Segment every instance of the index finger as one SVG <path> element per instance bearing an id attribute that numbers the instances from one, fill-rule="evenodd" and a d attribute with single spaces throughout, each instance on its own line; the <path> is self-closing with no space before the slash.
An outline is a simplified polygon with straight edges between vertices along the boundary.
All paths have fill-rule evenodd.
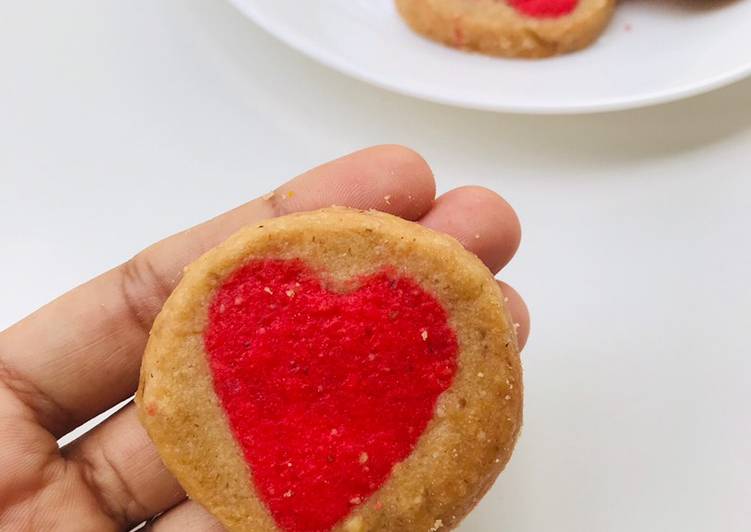
<path id="1" fill-rule="evenodd" d="M 57 437 L 131 395 L 136 389 L 141 356 L 154 318 L 180 278 L 184 266 L 240 228 L 255 221 L 296 211 L 310 210 L 335 204 L 365 209 L 374 208 L 413 220 L 418 219 L 430 209 L 435 193 L 433 176 L 425 161 L 411 150 L 396 146 L 382 146 L 364 150 L 323 165 L 297 177 L 267 196 L 259 198 L 205 223 L 161 241 L 122 265 L 69 292 L 0 334 L 0 366 L 5 370 L 0 375 L 12 389 L 23 390 L 21 397 L 35 413 L 40 423 Z"/>

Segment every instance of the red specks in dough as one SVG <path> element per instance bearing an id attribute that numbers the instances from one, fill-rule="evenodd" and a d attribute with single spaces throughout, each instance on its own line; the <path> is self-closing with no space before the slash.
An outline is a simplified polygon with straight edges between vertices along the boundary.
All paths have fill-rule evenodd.
<path id="1" fill-rule="evenodd" d="M 456 371 L 458 343 L 440 303 L 413 281 L 388 270 L 356 281 L 350 293 L 329 292 L 318 277 L 301 261 L 264 260 L 251 262 L 234 273 L 219 289 L 209 307 L 209 320 L 204 339 L 216 392 L 228 416 L 232 430 L 250 466 L 257 491 L 281 529 L 290 532 L 326 532 L 375 492 L 387 479 L 394 465 L 408 457 L 433 415 L 438 396 L 450 386 Z"/>
<path id="2" fill-rule="evenodd" d="M 570 14 L 574 11 L 578 4 L 578 0 L 507 0 L 510 5 L 520 12 L 528 16 L 536 18 L 555 18 Z"/>
<path id="3" fill-rule="evenodd" d="M 463 21 L 461 16 L 455 16 L 453 22 L 453 43 L 455 47 L 460 48 L 464 46 L 465 42 L 465 36 L 463 26 Z"/>

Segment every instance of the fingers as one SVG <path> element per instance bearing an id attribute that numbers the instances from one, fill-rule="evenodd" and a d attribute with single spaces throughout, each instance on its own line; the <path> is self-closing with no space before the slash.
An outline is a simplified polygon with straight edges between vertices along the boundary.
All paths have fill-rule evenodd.
<path id="1" fill-rule="evenodd" d="M 505 304 L 514 321 L 516 329 L 517 337 L 520 350 L 525 346 L 529 335 L 530 327 L 530 317 L 527 306 L 522 298 L 516 290 L 506 283 L 498 281 L 506 301 Z"/>
<path id="2" fill-rule="evenodd" d="M 219 522 L 200 505 L 192 501 L 185 501 L 176 507 L 155 519 L 146 530 L 153 532 L 181 532 L 185 531 L 210 532 L 223 532 L 225 530 Z"/>
<path id="3" fill-rule="evenodd" d="M 520 224 L 514 211 L 506 201 L 493 191 L 480 187 L 462 187 L 451 191 L 443 195 L 436 200 L 433 208 L 419 222 L 429 228 L 452 235 L 469 250 L 476 254 L 488 267 L 492 272 L 497 273 L 513 256 L 519 245 L 521 234 Z"/>
<path id="4" fill-rule="evenodd" d="M 521 236 L 521 229 L 519 221 L 513 209 L 506 201 L 493 191 L 480 187 L 462 187 L 448 192 L 437 199 L 433 208 L 421 219 L 420 223 L 435 230 L 451 235 L 482 260 L 492 272 L 496 273 L 511 260 L 519 245 Z M 500 283 L 504 296 L 509 300 L 505 303 L 517 325 L 517 335 L 520 349 L 524 347 L 529 333 L 529 313 L 521 296 L 511 287 L 504 283 Z"/>
<path id="5" fill-rule="evenodd" d="M 319 167 L 296 178 L 273 194 L 251 202 L 215 219 L 156 244 L 125 264 L 68 293 L 0 334 L 0 362 L 26 383 L 29 393 L 23 399 L 32 408 L 41 424 L 57 437 L 135 392 L 140 360 L 152 321 L 180 277 L 183 267 L 242 226 L 261 219 L 302 209 L 312 209 L 335 204 L 363 208 L 375 207 L 410 219 L 420 218 L 431 206 L 435 189 L 432 173 L 422 158 L 408 149 L 395 146 L 382 146 L 361 151 Z"/>
<path id="6" fill-rule="evenodd" d="M 123 526 L 136 524 L 177 504 L 185 498 L 184 492 L 172 475 L 166 470 L 153 444 L 138 420 L 135 405 L 131 403 L 104 423 L 80 439 L 63 448 L 63 456 L 69 460 L 69 464 L 78 467 L 87 484 L 96 492 L 106 514 L 112 516 Z"/>

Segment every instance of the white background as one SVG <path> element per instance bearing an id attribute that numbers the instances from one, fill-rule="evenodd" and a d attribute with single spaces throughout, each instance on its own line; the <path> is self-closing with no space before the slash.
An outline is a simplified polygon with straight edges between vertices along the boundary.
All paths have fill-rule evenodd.
<path id="1" fill-rule="evenodd" d="M 526 427 L 510 466 L 462 529 L 466 532 L 597 531 L 743 531 L 751 524 L 751 334 L 751 81 L 676 104 L 636 111 L 584 117 L 523 117 L 458 110 L 387 93 L 329 71 L 283 47 L 223 2 L 206 0 L 6 1 L 0 7 L 0 327 L 8 325 L 56 295 L 127 258 L 151 242 L 265 192 L 284 179 L 318 163 L 369 144 L 400 142 L 419 150 L 433 166 L 441 192 L 462 184 L 481 184 L 498 190 L 515 206 L 525 227 L 521 251 L 502 276 L 526 296 L 533 315 L 533 332 L 524 356 L 526 376 Z"/>

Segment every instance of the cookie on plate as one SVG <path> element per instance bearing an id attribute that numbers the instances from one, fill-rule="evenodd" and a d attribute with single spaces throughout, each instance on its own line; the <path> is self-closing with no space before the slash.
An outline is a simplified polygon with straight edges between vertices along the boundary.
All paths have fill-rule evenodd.
<path id="1" fill-rule="evenodd" d="M 229 531 L 278 532 L 436 530 L 453 528 L 488 489 L 509 459 L 522 423 L 522 378 L 514 327 L 504 307 L 501 291 L 488 269 L 454 239 L 387 214 L 334 208 L 271 219 L 240 231 L 190 265 L 155 322 L 143 360 L 137 400 L 140 418 L 165 463 L 192 498 L 206 507 Z"/>
<path id="2" fill-rule="evenodd" d="M 475 51 L 495 56 L 533 58 L 546 57 L 582 49 L 596 40 L 611 18 L 616 0 L 395 0 L 399 13 L 414 30 L 430 38 L 457 48 Z"/>

